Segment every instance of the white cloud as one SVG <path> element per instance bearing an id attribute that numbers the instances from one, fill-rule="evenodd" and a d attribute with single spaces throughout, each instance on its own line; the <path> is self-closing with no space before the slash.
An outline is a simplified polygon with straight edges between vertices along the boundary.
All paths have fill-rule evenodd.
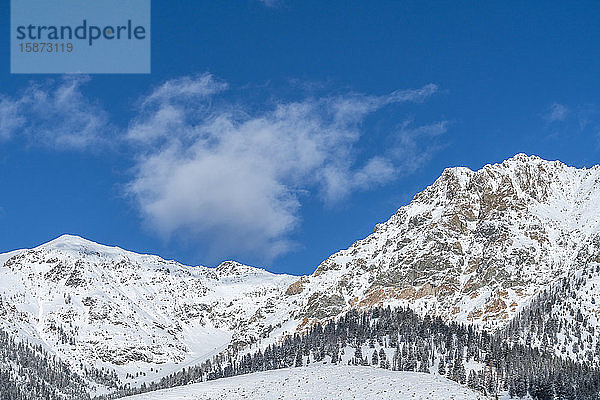
<path id="1" fill-rule="evenodd" d="M 204 74 L 194 77 L 184 77 L 168 81 L 157 88 L 140 102 L 140 113 L 131 123 L 127 135 L 132 140 L 149 143 L 158 139 L 169 138 L 178 134 L 180 139 L 187 135 L 186 131 L 193 129 L 194 121 L 206 117 L 210 104 L 210 96 L 227 89 L 227 83 L 216 81 L 211 74 Z"/>
<path id="2" fill-rule="evenodd" d="M 184 77 L 167 81 L 155 90 L 148 96 L 144 100 L 142 106 L 145 106 L 153 102 L 157 102 L 166 101 L 177 98 L 178 99 L 193 98 L 198 96 L 205 97 L 209 96 L 227 89 L 228 85 L 224 82 L 219 82 L 210 73 L 206 73 L 193 77 Z"/>
<path id="3" fill-rule="evenodd" d="M 0 97 L 0 138 L 6 138 L 13 137 L 18 134 L 24 136 L 32 143 L 45 145 L 58 149 L 84 149 L 108 142 L 109 136 L 115 132 L 109 123 L 106 112 L 100 107 L 89 101 L 81 92 L 80 88 L 89 79 L 85 77 L 73 77 L 67 76 L 58 81 L 48 81 L 44 83 L 32 83 L 19 97 Z"/>
<path id="4" fill-rule="evenodd" d="M 358 94 L 309 99 L 296 102 L 280 103 L 271 109 L 252 115 L 229 104 L 212 105 L 212 95 L 227 88 L 226 84 L 217 82 L 209 74 L 193 78 L 183 78 L 165 83 L 140 102 L 140 114 L 129 127 L 128 138 L 142 148 L 136 160 L 135 175 L 127 189 L 139 206 L 146 223 L 165 236 L 178 235 L 209 240 L 218 253 L 227 251 L 252 252 L 270 259 L 290 249 L 289 233 L 299 224 L 300 193 L 316 193 L 327 203 L 332 204 L 357 190 L 363 190 L 388 182 L 398 175 L 402 166 L 395 152 L 405 155 L 416 149 L 415 142 L 431 133 L 414 131 L 409 139 L 387 152 L 378 154 L 358 163 L 358 142 L 362 134 L 361 125 L 366 116 L 389 104 L 408 102 L 421 102 L 436 92 L 437 86 L 430 85 L 414 90 L 397 91 L 385 96 L 369 96 Z M 420 128 L 442 131 L 446 126 Z M 402 150 L 404 143 L 410 146 Z"/>
<path id="5" fill-rule="evenodd" d="M 579 130 L 582 131 L 586 130 L 589 127 L 595 130 L 597 127 L 595 122 L 597 119 L 597 107 L 593 104 L 582 104 L 584 105 L 578 106 L 575 113 Z"/>
<path id="6" fill-rule="evenodd" d="M 395 142 L 392 147 L 391 152 L 398 161 L 398 167 L 402 174 L 408 174 L 413 172 L 429 161 L 434 154 L 440 150 L 440 146 L 435 139 L 443 134 L 447 131 L 449 123 L 446 121 L 441 121 L 415 127 L 411 120 L 403 122 L 394 136 Z"/>
<path id="7" fill-rule="evenodd" d="M 272 8 L 273 8 L 277 7 L 281 5 L 281 0 L 258 0 L 266 6 Z"/>
<path id="8" fill-rule="evenodd" d="M 18 128 L 19 128 L 24 124 L 25 120 L 18 112 L 18 104 L 12 100 L 6 97 L 0 97 L 0 140 L 5 140 L 10 138 Z"/>
<path id="9" fill-rule="evenodd" d="M 549 106 L 543 115 L 543 118 L 548 122 L 559 122 L 564 121 L 567 117 L 570 111 L 568 107 L 564 105 L 558 103 L 554 103 Z"/>

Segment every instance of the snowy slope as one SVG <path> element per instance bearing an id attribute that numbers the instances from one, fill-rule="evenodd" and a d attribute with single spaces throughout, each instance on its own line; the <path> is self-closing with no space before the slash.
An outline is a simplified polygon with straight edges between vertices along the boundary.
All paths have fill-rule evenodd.
<path id="1" fill-rule="evenodd" d="M 398 399 L 431 400 L 440 399 L 469 400 L 484 399 L 485 397 L 443 377 L 428 374 L 409 372 L 399 372 L 367 367 L 317 364 L 305 367 L 256 373 L 194 384 L 182 387 L 157 391 L 123 398 L 129 400 L 217 400 L 223 399 L 234 400 L 242 399 L 265 400 L 344 400 L 349 399 L 394 400 Z"/>
<path id="2" fill-rule="evenodd" d="M 513 341 L 580 362 L 600 362 L 600 263 L 595 261 L 587 263 L 587 267 L 571 273 L 550 287 L 545 289 L 543 293 L 535 298 L 530 307 L 526 308 L 510 322 L 506 330 L 507 336 Z"/>
<path id="3" fill-rule="evenodd" d="M 34 249 L 15 252 L 0 257 L 4 262 L 0 272 L 0 323 L 8 331 L 31 342 L 42 344 L 45 349 L 71 363 L 75 368 L 96 366 L 115 370 L 124 382 L 135 385 L 143 381 L 157 379 L 185 366 L 199 363 L 223 350 L 233 341 L 241 345 L 258 339 L 272 316 L 272 305 L 295 277 L 271 274 L 265 271 L 228 261 L 216 268 L 189 267 L 151 255 L 141 255 L 113 247 L 103 246 L 78 237 L 66 235 Z"/>

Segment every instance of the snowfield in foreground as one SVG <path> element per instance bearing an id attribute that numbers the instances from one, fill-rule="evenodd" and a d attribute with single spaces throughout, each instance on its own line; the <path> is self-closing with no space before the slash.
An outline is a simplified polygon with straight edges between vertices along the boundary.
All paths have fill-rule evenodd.
<path id="1" fill-rule="evenodd" d="M 369 367 L 315 364 L 305 367 L 269 371 L 221 379 L 127 397 L 123 400 L 213 400 L 222 399 L 233 400 L 242 399 L 265 400 L 323 400 L 330 399 L 340 400 L 353 399 L 386 400 L 409 399 L 413 400 L 428 399 L 482 400 L 486 397 L 445 378 L 435 375 L 420 373 L 392 371 Z"/>

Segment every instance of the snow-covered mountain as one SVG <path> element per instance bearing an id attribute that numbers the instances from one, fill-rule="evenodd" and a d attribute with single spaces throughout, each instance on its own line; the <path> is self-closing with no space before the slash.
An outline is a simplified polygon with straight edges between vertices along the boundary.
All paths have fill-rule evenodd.
<path id="1" fill-rule="evenodd" d="M 534 156 L 518 155 L 500 164 L 488 165 L 477 171 L 461 167 L 446 169 L 440 177 L 387 221 L 376 226 L 373 234 L 328 258 L 308 277 L 302 277 L 288 290 L 302 306 L 294 313 L 295 318 L 320 319 L 333 316 L 351 308 L 367 308 L 376 304 L 396 304 L 407 305 L 419 312 L 441 315 L 447 319 L 476 324 L 489 330 L 503 327 L 538 294 L 556 284 L 560 278 L 580 276 L 586 268 L 594 272 L 600 259 L 600 167 L 577 169 L 556 161 L 546 161 Z M 594 296 L 599 292 L 588 287 L 587 292 Z M 593 307 L 586 312 L 593 314 L 599 309 Z"/>
<path id="2" fill-rule="evenodd" d="M 315 364 L 307 367 L 277 370 L 257 373 L 205 382 L 123 398 L 125 400 L 216 400 L 220 399 L 237 400 L 245 399 L 264 400 L 311 400 L 315 399 L 328 400 L 371 399 L 383 400 L 402 399 L 427 400 L 432 399 L 483 400 L 485 397 L 452 381 L 439 376 L 420 373 L 395 371 L 366 367 Z"/>
<path id="3" fill-rule="evenodd" d="M 77 367 L 103 367 L 116 371 L 122 380 L 133 385 L 142 381 L 156 379 L 184 366 L 200 362 L 219 352 L 233 342 L 241 346 L 266 335 L 265 328 L 281 318 L 273 313 L 273 303 L 296 278 L 288 275 L 277 275 L 233 262 L 226 262 L 215 268 L 189 267 L 151 255 L 140 255 L 117 248 L 100 245 L 78 237 L 66 235 L 33 249 L 13 252 L 0 258 L 3 263 L 0 273 L 0 322 L 7 331 L 41 346 Z"/>
<path id="4" fill-rule="evenodd" d="M 122 383 L 134 386 L 159 379 L 186 366 L 196 365 L 229 348 L 249 352 L 280 340 L 285 334 L 303 331 L 314 323 L 334 318 L 351 309 L 367 309 L 376 305 L 407 305 L 420 314 L 435 314 L 449 321 L 472 323 L 487 331 L 505 332 L 513 341 L 546 349 L 576 360 L 600 360 L 600 329 L 598 316 L 600 306 L 600 167 L 579 169 L 557 162 L 520 154 L 500 164 L 488 165 L 477 171 L 461 167 L 449 169 L 386 222 L 376 225 L 374 233 L 326 259 L 312 275 L 300 277 L 278 274 L 228 261 L 215 268 L 186 266 L 151 255 L 142 255 L 67 235 L 35 248 L 0 255 L 0 326 L 16 338 L 38 344 L 79 371 L 94 367 L 116 374 Z M 110 389 L 96 384 L 96 394 Z"/>

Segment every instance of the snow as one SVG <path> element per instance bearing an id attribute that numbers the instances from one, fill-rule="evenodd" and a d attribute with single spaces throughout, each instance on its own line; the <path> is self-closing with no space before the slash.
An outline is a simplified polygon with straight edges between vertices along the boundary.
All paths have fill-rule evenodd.
<path id="1" fill-rule="evenodd" d="M 15 250 L 9 252 L 0 254 L 0 266 L 2 265 L 8 260 L 14 256 L 15 256 L 21 253 L 26 250 Z"/>
<path id="2" fill-rule="evenodd" d="M 161 378 L 185 367 L 198 364 L 225 350 L 233 340 L 244 341 L 256 340 L 269 321 L 282 318 L 273 307 L 286 289 L 298 277 L 270 272 L 232 262 L 223 263 L 219 268 L 190 267 L 152 255 L 138 254 L 115 247 L 105 246 L 73 235 L 65 235 L 33 249 L 16 251 L 0 255 L 0 311 L 6 315 L 0 321 L 1 326 L 18 337 L 43 346 L 46 351 L 57 355 L 77 369 L 82 364 L 115 371 L 123 382 L 134 386 Z M 255 324 L 247 323 L 255 314 Z"/>
<path id="3" fill-rule="evenodd" d="M 215 380 L 122 398 L 126 400 L 236 400 L 240 399 L 267 400 L 326 400 L 330 399 L 341 400 L 359 399 L 370 400 L 395 400 L 399 399 L 426 400 L 444 399 L 465 400 L 485 399 L 486 397 L 445 378 L 435 375 L 411 372 L 392 371 L 368 367 L 314 364 L 304 367 L 269 371 Z"/>

